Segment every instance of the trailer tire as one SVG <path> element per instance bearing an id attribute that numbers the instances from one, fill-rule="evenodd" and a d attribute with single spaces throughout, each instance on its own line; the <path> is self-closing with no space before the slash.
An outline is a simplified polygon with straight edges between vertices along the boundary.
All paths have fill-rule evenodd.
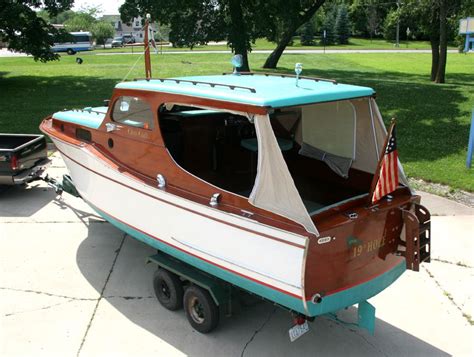
<path id="1" fill-rule="evenodd" d="M 182 283 L 178 276 L 165 269 L 159 268 L 155 273 L 153 279 L 153 285 L 156 296 L 161 305 L 167 309 L 173 311 L 183 308 L 183 298 L 184 292 Z"/>
<path id="2" fill-rule="evenodd" d="M 212 331 L 217 327 L 219 320 L 219 310 L 213 299 L 208 291 L 195 285 L 190 285 L 186 290 L 184 294 L 184 309 L 188 320 L 192 327 L 199 332 L 204 334 Z"/>

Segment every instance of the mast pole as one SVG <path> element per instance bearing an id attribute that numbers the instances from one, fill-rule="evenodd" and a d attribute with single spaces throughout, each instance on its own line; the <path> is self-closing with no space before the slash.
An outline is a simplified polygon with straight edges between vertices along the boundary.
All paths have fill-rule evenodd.
<path id="1" fill-rule="evenodd" d="M 144 42 L 145 52 L 144 54 L 145 58 L 145 76 L 147 81 L 148 81 L 152 78 L 151 63 L 150 55 L 149 40 L 149 24 L 150 14 L 146 14 L 145 25 L 145 34 L 144 38 L 145 44 Z"/>

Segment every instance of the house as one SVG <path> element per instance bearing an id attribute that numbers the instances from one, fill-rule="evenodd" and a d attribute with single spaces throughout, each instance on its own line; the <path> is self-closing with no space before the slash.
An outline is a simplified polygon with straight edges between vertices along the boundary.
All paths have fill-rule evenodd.
<path id="1" fill-rule="evenodd" d="M 143 19 L 141 16 L 135 17 L 131 23 L 125 23 L 121 20 L 119 15 L 103 15 L 102 20 L 110 22 L 113 24 L 115 31 L 115 36 L 120 36 L 129 35 L 133 36 L 136 42 L 143 42 L 144 38 Z M 149 27 L 150 29 L 150 35 L 153 39 L 155 34 L 157 27 L 155 23 L 151 23 Z"/>

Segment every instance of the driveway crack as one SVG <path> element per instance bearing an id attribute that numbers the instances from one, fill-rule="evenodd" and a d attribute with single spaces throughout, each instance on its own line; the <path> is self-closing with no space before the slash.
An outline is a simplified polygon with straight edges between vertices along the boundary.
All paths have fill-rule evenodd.
<path id="1" fill-rule="evenodd" d="M 48 305 L 40 308 L 33 309 L 20 311 L 4 314 L 5 317 L 8 317 L 26 313 L 34 312 L 38 311 L 45 310 L 61 305 L 62 305 L 76 301 L 76 299 L 68 299 L 70 300 L 60 302 L 55 304 Z"/>
<path id="2" fill-rule="evenodd" d="M 470 315 L 463 311 L 462 307 L 457 304 L 451 294 L 447 291 L 435 277 L 433 273 L 425 266 L 421 267 L 426 271 L 430 278 L 432 278 L 435 283 L 441 290 L 443 294 L 444 295 L 448 298 L 452 305 L 458 309 L 461 313 L 462 315 L 467 321 L 470 325 L 474 325 L 474 321 L 472 317 Z"/>
<path id="3" fill-rule="evenodd" d="M 101 301 L 104 297 L 104 292 L 106 288 L 114 269 L 116 263 L 127 236 L 127 235 L 128 234 L 124 233 L 118 249 L 116 250 L 116 254 L 103 287 L 100 293 L 100 295 L 98 299 L 90 320 L 85 332 L 78 350 L 76 356 L 79 356 L 81 352 L 94 319 L 100 303 Z"/>
<path id="4" fill-rule="evenodd" d="M 356 335 L 362 339 L 370 346 L 381 355 L 386 356 L 388 356 L 385 352 L 375 345 L 368 340 L 360 331 L 361 328 L 356 323 L 348 322 L 347 322 L 338 318 L 336 314 L 328 314 L 324 316 L 328 321 L 332 321 L 338 325 L 344 328 L 347 328 L 348 330 Z"/>
<path id="5" fill-rule="evenodd" d="M 81 301 L 95 301 L 99 299 L 97 298 L 83 298 L 64 295 L 57 294 L 46 292 L 28 289 L 21 289 L 4 287 L 0 287 L 0 290 L 12 291 L 17 292 L 29 293 L 43 295 L 51 297 L 61 298 L 70 300 Z"/>
<path id="6" fill-rule="evenodd" d="M 266 325 L 271 319 L 271 318 L 274 314 L 276 310 L 276 307 L 274 307 L 265 320 L 260 327 L 256 330 L 254 332 L 250 338 L 246 343 L 241 353 L 241 357 L 243 357 L 247 348 L 252 341 L 253 341 L 255 337 Z"/>

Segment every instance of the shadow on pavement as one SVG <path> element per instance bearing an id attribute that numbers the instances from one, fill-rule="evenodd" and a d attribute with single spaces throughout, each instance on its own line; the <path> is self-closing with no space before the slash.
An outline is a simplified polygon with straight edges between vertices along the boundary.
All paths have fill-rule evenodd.
<path id="1" fill-rule="evenodd" d="M 152 278 L 155 266 L 145 264 L 145 258 L 155 253 L 154 249 L 128 236 L 126 237 L 121 249 L 117 251 L 117 258 L 105 287 L 99 283 L 95 276 L 109 274 L 99 267 L 90 266 L 98 260 L 93 256 L 102 254 L 100 250 L 89 248 L 93 246 L 101 246 L 100 242 L 107 238 L 100 235 L 96 224 L 89 224 L 88 238 L 82 242 L 77 252 L 76 261 L 83 275 L 99 293 L 103 291 L 103 298 L 115 309 L 133 323 L 153 334 L 157 337 L 157 342 L 163 341 L 189 356 L 214 355 L 238 356 L 245 355 L 267 355 L 271 356 L 296 354 L 303 355 L 316 354 L 336 356 L 345 355 L 448 355 L 439 349 L 380 319 L 376 320 L 376 333 L 374 337 L 364 331 L 325 317 L 320 317 L 310 324 L 310 332 L 292 344 L 289 340 L 288 330 L 291 326 L 291 315 L 267 302 L 263 302 L 249 306 L 234 306 L 232 317 L 225 316 L 221 311 L 221 321 L 216 331 L 205 336 L 193 330 L 187 321 L 183 311 L 170 312 L 159 304 L 154 295 L 152 284 Z M 89 335 L 94 333 L 94 324 L 100 332 L 111 324 L 101 320 L 101 309 L 108 309 L 106 304 L 99 307 Z M 338 313 L 339 319 L 346 320 L 356 319 L 357 311 L 354 307 Z M 104 338 L 101 333 L 101 340 L 93 339 L 93 344 L 113 344 L 114 336 Z M 117 235 L 116 240 L 122 239 L 122 235 Z M 121 330 L 121 335 L 128 333 Z"/>
<path id="2" fill-rule="evenodd" d="M 1 212 L 1 217 L 29 217 L 33 215 L 55 199 L 57 195 L 54 190 L 48 187 L 39 186 L 37 182 L 34 182 L 27 185 L 3 186 L 0 187 L 0 200 L 2 205 Z"/>

